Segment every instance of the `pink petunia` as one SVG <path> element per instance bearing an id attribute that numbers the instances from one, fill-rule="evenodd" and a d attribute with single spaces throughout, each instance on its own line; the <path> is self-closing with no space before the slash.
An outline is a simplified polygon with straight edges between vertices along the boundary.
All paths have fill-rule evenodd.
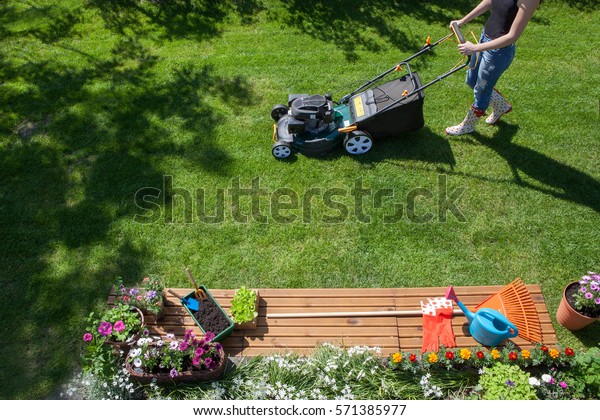
<path id="1" fill-rule="evenodd" d="M 103 336 L 107 336 L 111 334 L 112 332 L 112 327 L 111 323 L 104 321 L 103 320 L 98 328 L 98 332 Z"/>
<path id="2" fill-rule="evenodd" d="M 93 337 L 91 333 L 85 333 L 83 336 L 83 340 L 86 342 L 91 342 L 93 339 Z"/>
<path id="3" fill-rule="evenodd" d="M 116 332 L 120 332 L 124 330 L 125 329 L 125 325 L 123 321 L 122 320 L 118 320 L 114 325 L 114 329 Z"/>
<path id="4" fill-rule="evenodd" d="M 585 298 L 590 300 L 593 299 L 594 295 L 590 292 L 586 293 L 584 296 Z"/>
<path id="5" fill-rule="evenodd" d="M 569 386 L 564 382 L 559 382 L 559 386 L 564 389 L 565 389 Z"/>

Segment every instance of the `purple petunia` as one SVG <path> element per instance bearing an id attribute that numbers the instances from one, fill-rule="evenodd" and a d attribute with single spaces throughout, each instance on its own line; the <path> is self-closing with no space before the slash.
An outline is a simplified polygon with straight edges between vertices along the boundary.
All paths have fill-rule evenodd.
<path id="1" fill-rule="evenodd" d="M 195 351 L 195 356 L 199 357 L 203 356 L 206 352 L 203 348 L 197 348 Z"/>
<path id="2" fill-rule="evenodd" d="M 130 288 L 129 294 L 132 296 L 134 296 L 138 294 L 138 290 L 134 288 L 132 288 L 131 290 Z"/>
<path id="3" fill-rule="evenodd" d="M 98 328 L 98 330 L 99 334 L 103 336 L 107 336 L 111 334 L 112 332 L 112 327 L 111 323 L 104 321 L 103 320 Z"/>
<path id="4" fill-rule="evenodd" d="M 578 290 L 582 293 L 586 293 L 587 292 L 587 288 L 584 286 L 583 286 Z"/>
<path id="5" fill-rule="evenodd" d="M 593 299 L 594 295 L 590 292 L 586 293 L 585 293 L 584 297 L 589 300 Z"/>
<path id="6" fill-rule="evenodd" d="M 174 367 L 169 373 L 170 377 L 173 378 L 178 376 L 179 374 L 179 373 Z"/>
<path id="7" fill-rule="evenodd" d="M 202 361 L 202 358 L 198 356 L 194 356 L 192 360 L 193 365 L 196 366 L 200 365 Z"/>
<path id="8" fill-rule="evenodd" d="M 156 291 L 152 290 L 150 290 L 147 294 L 147 298 L 150 299 L 151 299 L 155 298 L 157 294 Z"/>
<path id="9" fill-rule="evenodd" d="M 83 336 L 83 340 L 86 342 L 91 342 L 93 339 L 93 337 L 91 333 L 85 333 Z"/>
<path id="10" fill-rule="evenodd" d="M 598 305 L 600 305 L 600 297 L 598 298 L 596 298 L 594 302 Z"/>
<path id="11" fill-rule="evenodd" d="M 185 351 L 187 349 L 188 345 L 187 341 L 182 341 L 179 345 L 179 350 L 181 351 Z"/>
<path id="12" fill-rule="evenodd" d="M 216 362 L 211 358 L 209 357 L 205 359 L 204 362 L 207 368 L 208 369 L 210 370 L 216 367 Z"/>
<path id="13" fill-rule="evenodd" d="M 565 389 L 569 386 L 566 383 L 561 381 L 560 383 L 559 381 L 559 386 L 564 389 Z"/>
<path id="14" fill-rule="evenodd" d="M 593 291 L 598 291 L 600 289 L 600 285 L 599 287 L 598 283 L 594 282 L 590 284 L 590 289 Z"/>
<path id="15" fill-rule="evenodd" d="M 215 337 L 215 335 L 214 333 L 209 331 L 210 332 L 206 332 L 204 339 L 208 342 L 212 341 Z"/>

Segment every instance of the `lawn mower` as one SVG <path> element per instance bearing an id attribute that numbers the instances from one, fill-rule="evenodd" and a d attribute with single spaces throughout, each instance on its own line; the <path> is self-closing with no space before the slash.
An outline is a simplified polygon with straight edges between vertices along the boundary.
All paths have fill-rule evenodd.
<path id="1" fill-rule="evenodd" d="M 433 84 L 466 67 L 470 60 L 470 56 L 461 64 L 422 86 L 418 73 L 412 71 L 409 62 L 415 58 L 431 50 L 436 46 L 454 36 L 461 44 L 465 42 L 458 25 L 454 24 L 450 34 L 432 43 L 429 37 L 426 43 L 418 52 L 367 82 L 354 91 L 341 98 L 339 102 L 334 102 L 331 95 L 289 94 L 287 105 L 277 104 L 271 109 L 271 116 L 274 121 L 272 155 L 277 159 L 288 159 L 295 151 L 307 156 L 318 156 L 328 153 L 343 143 L 344 148 L 350 155 L 362 155 L 372 149 L 373 139 L 382 139 L 421 128 L 424 124 L 423 112 L 424 90 Z M 401 72 L 405 67 L 407 73 L 383 84 L 381 80 L 393 72 Z"/>

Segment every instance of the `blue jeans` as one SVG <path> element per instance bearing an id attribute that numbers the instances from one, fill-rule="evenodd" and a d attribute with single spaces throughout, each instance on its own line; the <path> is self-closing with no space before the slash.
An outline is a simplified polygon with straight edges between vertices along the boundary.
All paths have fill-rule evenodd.
<path id="1" fill-rule="evenodd" d="M 473 55 L 469 64 L 469 70 L 467 71 L 466 84 L 472 88 L 474 92 L 474 101 L 473 106 L 478 109 L 484 111 L 488 108 L 493 89 L 500 77 L 513 61 L 516 49 L 514 44 L 502 48 L 485 51 Z M 480 43 L 490 42 L 490 39 L 482 32 Z"/>

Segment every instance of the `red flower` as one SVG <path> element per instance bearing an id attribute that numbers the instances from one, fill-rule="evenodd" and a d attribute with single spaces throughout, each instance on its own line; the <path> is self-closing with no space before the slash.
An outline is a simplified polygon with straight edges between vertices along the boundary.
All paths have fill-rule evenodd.
<path id="1" fill-rule="evenodd" d="M 544 345 L 542 346 L 541 346 L 540 350 L 545 353 L 549 352 L 548 351 L 548 347 Z"/>
<path id="2" fill-rule="evenodd" d="M 447 351 L 446 354 L 446 358 L 449 360 L 455 359 L 453 358 L 455 357 L 453 352 L 449 351 Z"/>
<path id="3" fill-rule="evenodd" d="M 565 348 L 565 354 L 566 356 L 570 356 L 571 357 L 575 355 L 574 349 L 566 347 L 568 348 Z"/>
<path id="4" fill-rule="evenodd" d="M 518 354 L 515 352 L 510 352 L 508 356 L 508 357 L 510 361 L 514 361 L 518 359 Z"/>
<path id="5" fill-rule="evenodd" d="M 479 359 L 483 359 L 485 356 L 483 352 L 482 351 L 478 351 L 476 354 L 477 358 Z"/>
<path id="6" fill-rule="evenodd" d="M 417 361 L 417 356 L 414 354 L 410 354 L 409 357 L 410 362 L 414 362 L 413 363 Z"/>

